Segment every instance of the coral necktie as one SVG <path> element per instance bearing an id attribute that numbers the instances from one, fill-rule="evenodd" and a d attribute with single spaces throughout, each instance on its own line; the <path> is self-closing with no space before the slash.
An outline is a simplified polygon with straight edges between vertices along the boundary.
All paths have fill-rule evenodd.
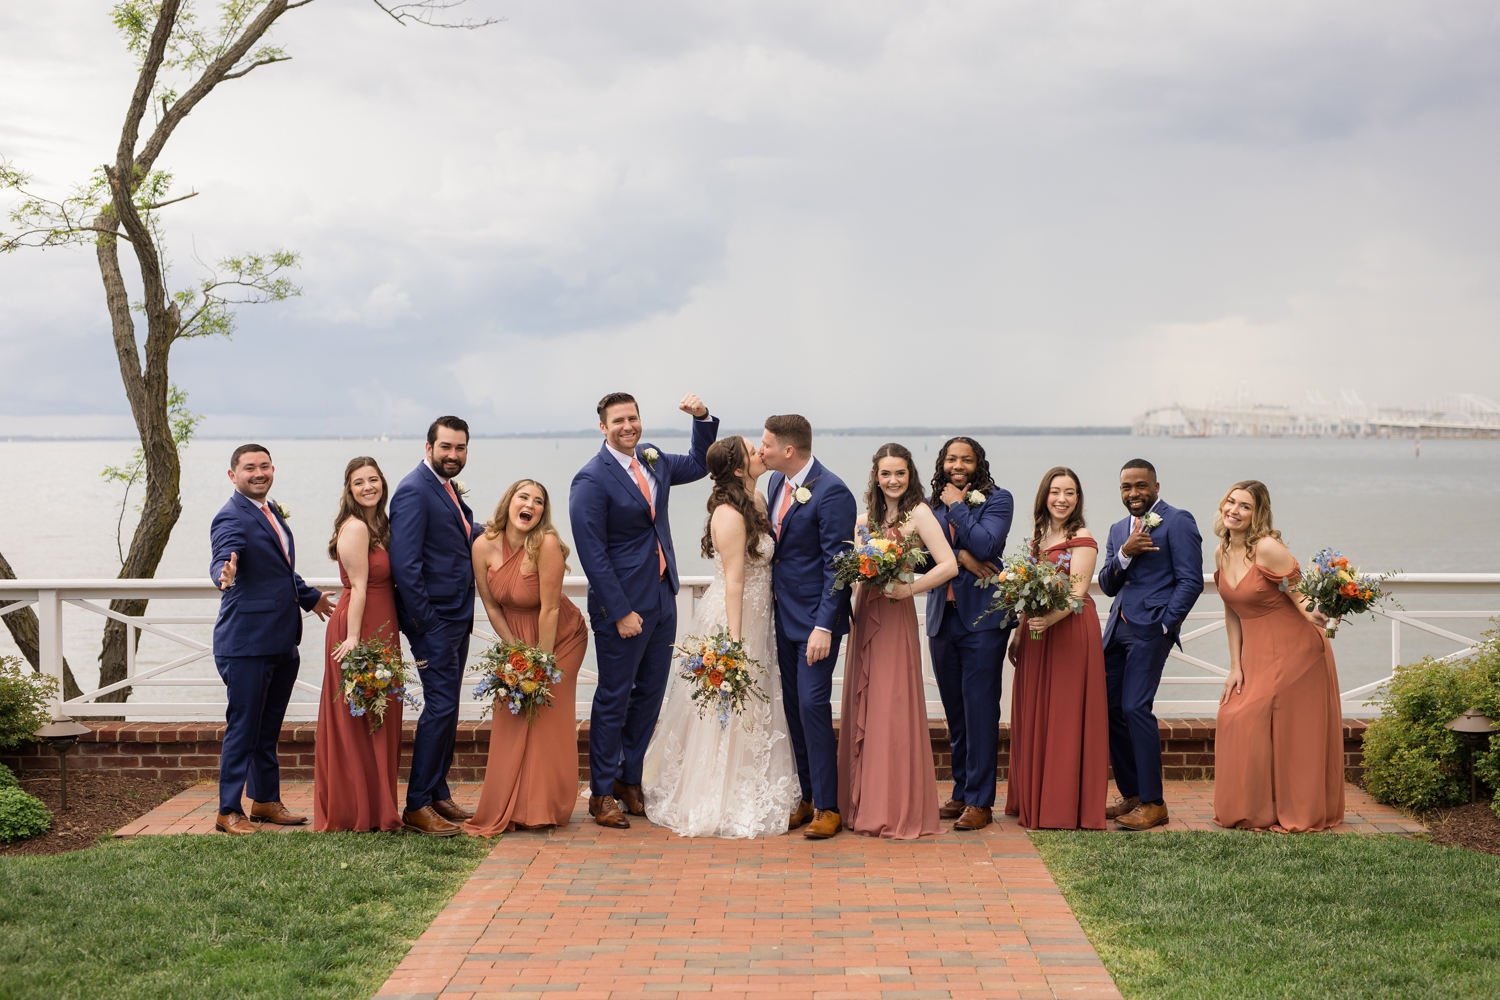
<path id="1" fill-rule="evenodd" d="M 271 510 L 269 502 L 264 505 L 261 508 L 277 537 L 282 549 L 284 557 L 290 565 L 290 558 L 288 546 L 284 535 Z"/>
<path id="2" fill-rule="evenodd" d="M 654 522 L 654 503 L 651 497 L 650 486 L 636 459 L 632 458 L 630 464 L 630 469 L 634 476 L 638 486 L 650 509 L 653 522 Z M 659 541 L 657 547 L 659 559 L 659 572 L 665 575 L 666 567 L 665 556 Z"/>
<path id="3" fill-rule="evenodd" d="M 445 481 L 444 485 L 447 493 L 453 501 L 460 514 L 460 517 L 463 524 L 466 536 L 471 535 L 472 531 L 470 523 L 464 514 L 456 492 L 450 481 Z"/>
<path id="4" fill-rule="evenodd" d="M 787 514 L 791 507 L 795 487 L 790 479 L 786 480 L 782 503 L 779 510 L 777 524 L 777 537 L 778 541 L 781 532 L 784 525 Z"/>

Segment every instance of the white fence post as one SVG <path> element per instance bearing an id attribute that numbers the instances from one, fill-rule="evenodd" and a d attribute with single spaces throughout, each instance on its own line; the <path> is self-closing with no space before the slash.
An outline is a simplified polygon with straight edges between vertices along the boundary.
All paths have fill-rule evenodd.
<path id="1" fill-rule="evenodd" d="M 63 694 L 64 661 L 62 638 L 62 602 L 58 590 L 39 590 L 37 609 L 39 632 L 39 671 L 54 677 L 57 683 L 57 696 L 54 700 L 52 713 L 54 722 L 68 719 L 62 708 Z"/>

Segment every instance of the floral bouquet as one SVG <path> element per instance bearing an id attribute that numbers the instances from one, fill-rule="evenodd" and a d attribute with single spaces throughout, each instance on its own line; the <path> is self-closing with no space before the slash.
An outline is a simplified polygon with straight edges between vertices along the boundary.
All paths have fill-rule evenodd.
<path id="1" fill-rule="evenodd" d="M 551 685 L 563 680 L 563 672 L 557 667 L 554 655 L 515 639 L 497 642 L 482 654 L 480 671 L 483 676 L 473 692 L 474 699 L 486 702 L 481 718 L 493 708 L 496 699 L 506 704 L 511 715 L 526 714 L 528 725 L 533 725 L 541 708 L 552 704 Z"/>
<path id="2" fill-rule="evenodd" d="M 1387 597 L 1380 586 L 1390 574 L 1375 576 L 1360 574 L 1340 552 L 1325 547 L 1312 556 L 1312 566 L 1291 589 L 1306 598 L 1314 609 L 1330 618 L 1324 634 L 1330 639 L 1335 637 L 1339 622 L 1344 616 L 1367 613 L 1374 604 Z M 1279 586 L 1282 591 L 1288 590 L 1288 582 L 1284 578 Z"/>
<path id="3" fill-rule="evenodd" d="M 353 717 L 368 716 L 373 734 L 383 726 L 388 697 L 394 697 L 413 707 L 420 707 L 420 702 L 409 690 L 412 669 L 423 664 L 405 661 L 393 643 L 372 637 L 353 647 L 341 662 L 342 691 Z"/>
<path id="4" fill-rule="evenodd" d="M 727 727 L 730 714 L 742 714 L 750 696 L 766 701 L 766 695 L 758 689 L 751 668 L 757 666 L 759 662 L 747 656 L 742 640 L 731 639 L 726 627 L 721 626 L 711 635 L 706 637 L 688 636 L 676 646 L 682 663 L 681 679 L 692 683 L 691 698 L 697 703 L 700 719 L 710 707 L 717 713 L 721 729 Z"/>
<path id="5" fill-rule="evenodd" d="M 835 579 L 832 589 L 839 590 L 858 582 L 862 582 L 888 595 L 897 583 L 911 583 L 916 577 L 915 571 L 927 563 L 928 557 L 917 534 L 904 535 L 895 540 L 872 534 L 866 526 L 861 525 L 856 528 L 854 547 L 840 554 L 834 559 Z"/>
<path id="6" fill-rule="evenodd" d="M 997 576 L 978 582 L 984 586 L 995 586 L 997 591 L 989 608 L 980 616 L 980 620 L 992 613 L 1004 612 L 1013 619 L 1040 617 L 1054 610 L 1068 610 L 1075 614 L 1083 612 L 1084 600 L 1074 592 L 1074 578 L 1068 573 L 1068 567 L 1033 555 L 1029 545 L 1007 558 L 1001 571 Z M 1042 633 L 1032 630 L 1031 639 L 1039 639 Z"/>

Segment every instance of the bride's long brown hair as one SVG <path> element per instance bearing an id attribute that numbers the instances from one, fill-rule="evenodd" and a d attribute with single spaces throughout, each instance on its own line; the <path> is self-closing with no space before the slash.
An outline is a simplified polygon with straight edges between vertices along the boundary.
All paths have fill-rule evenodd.
<path id="1" fill-rule="evenodd" d="M 708 516 L 700 549 L 705 558 L 713 557 L 714 549 L 711 528 L 712 515 L 719 506 L 728 504 L 738 511 L 744 519 L 747 533 L 746 554 L 751 558 L 759 557 L 762 536 L 770 532 L 771 528 L 768 518 L 756 503 L 751 484 L 746 481 L 750 445 L 744 437 L 736 436 L 716 441 L 707 451 L 706 462 L 713 485 L 707 504 Z"/>

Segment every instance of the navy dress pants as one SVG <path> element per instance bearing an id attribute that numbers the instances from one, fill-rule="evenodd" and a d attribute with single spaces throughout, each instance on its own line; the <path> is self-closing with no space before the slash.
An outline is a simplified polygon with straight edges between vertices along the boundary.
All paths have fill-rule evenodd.
<path id="1" fill-rule="evenodd" d="M 215 656 L 215 665 L 229 691 L 225 733 L 222 745 L 219 788 L 219 813 L 243 813 L 242 794 L 247 792 L 253 802 L 280 802 L 278 743 L 281 726 L 300 666 L 300 653 L 294 648 L 287 652 L 273 656 Z"/>
<path id="2" fill-rule="evenodd" d="M 622 639 L 614 622 L 593 621 L 598 681 L 591 711 L 589 756 L 591 792 L 596 796 L 613 795 L 615 781 L 633 785 L 641 784 L 644 757 L 659 716 L 668 683 L 677 628 L 676 599 L 668 582 L 659 583 L 656 608 L 633 610 L 642 617 L 642 631 L 635 636 Z"/>
<path id="3" fill-rule="evenodd" d="M 1163 799 L 1160 735 L 1153 707 L 1165 663 L 1175 639 L 1175 633 L 1162 633 L 1160 625 L 1143 626 L 1144 636 L 1139 635 L 1131 624 L 1122 620 L 1117 622 L 1105 651 L 1110 757 L 1117 789 L 1124 798 L 1138 796 L 1143 803 L 1162 803 Z"/>
<path id="4" fill-rule="evenodd" d="M 832 726 L 831 695 L 833 675 L 843 636 L 832 636 L 829 654 L 817 663 L 809 664 L 806 659 L 807 640 L 797 641 L 786 637 L 778 605 L 775 612 L 776 639 L 784 705 L 803 797 L 819 810 L 838 810 L 837 743 Z"/>
<path id="5" fill-rule="evenodd" d="M 948 725 L 950 740 L 954 799 L 966 805 L 993 808 L 996 796 L 998 737 L 1004 652 L 1012 631 L 1003 628 L 972 632 L 964 627 L 956 610 L 948 607 L 936 635 L 928 638 L 933 669 Z"/>
<path id="6" fill-rule="evenodd" d="M 423 703 L 415 735 L 406 806 L 411 812 L 452 797 L 446 779 L 453 760 L 463 671 L 467 660 L 473 623 L 471 619 L 441 620 L 421 635 L 407 635 L 413 657 L 427 662 L 419 671 Z"/>

